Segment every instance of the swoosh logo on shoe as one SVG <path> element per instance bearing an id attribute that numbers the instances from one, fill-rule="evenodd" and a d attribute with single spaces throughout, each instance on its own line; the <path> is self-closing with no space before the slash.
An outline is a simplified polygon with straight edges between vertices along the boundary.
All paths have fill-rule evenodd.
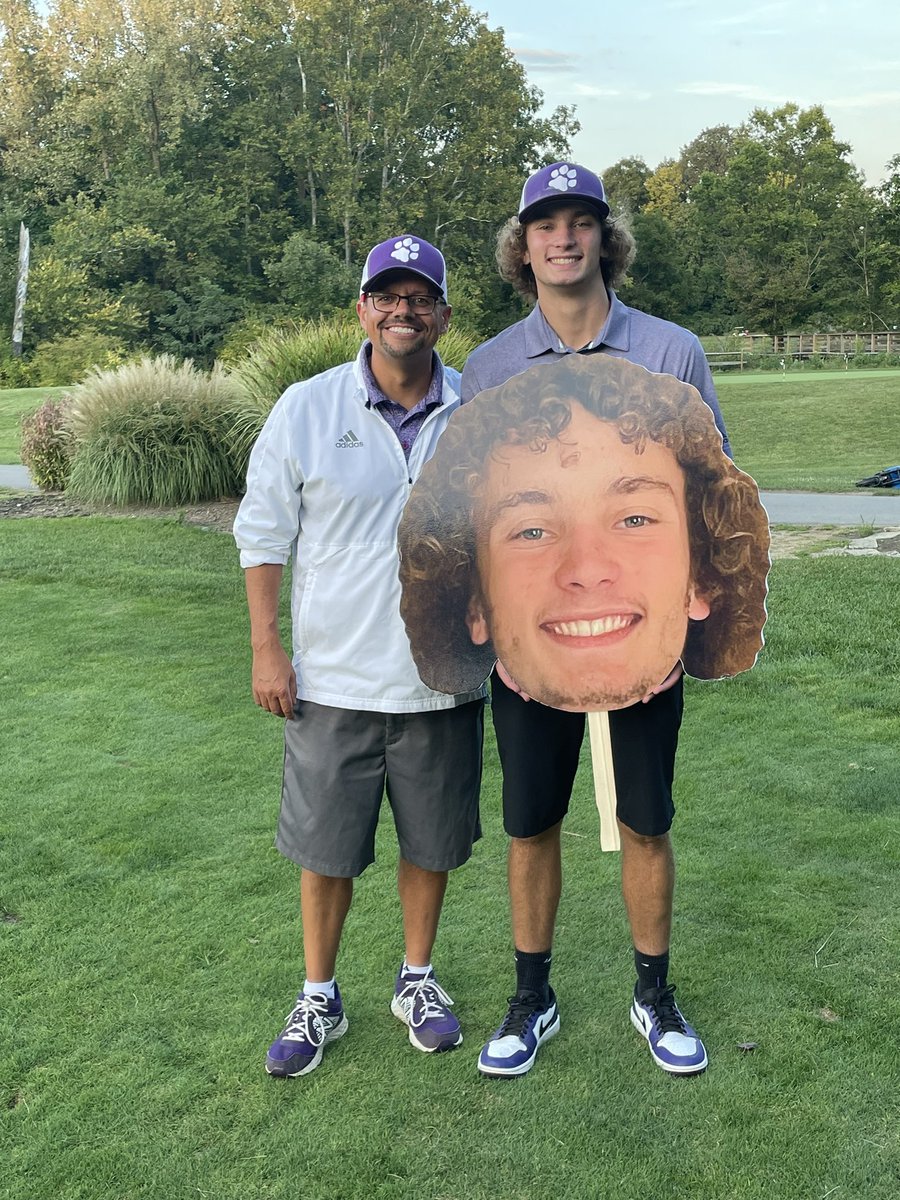
<path id="1" fill-rule="evenodd" d="M 556 1012 L 546 1014 L 538 1023 L 537 1034 L 539 1038 L 543 1036 L 546 1031 L 553 1023 L 556 1018 Z"/>

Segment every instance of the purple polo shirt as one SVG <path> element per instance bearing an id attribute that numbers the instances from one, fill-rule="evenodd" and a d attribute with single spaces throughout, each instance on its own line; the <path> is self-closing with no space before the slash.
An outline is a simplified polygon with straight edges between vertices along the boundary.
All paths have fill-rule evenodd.
<path id="1" fill-rule="evenodd" d="M 468 358 L 462 374 L 461 399 L 463 404 L 487 388 L 498 386 L 513 376 L 541 363 L 557 361 L 567 353 L 605 353 L 631 361 L 656 373 L 668 374 L 695 387 L 711 410 L 723 438 L 723 450 L 731 458 L 731 451 L 707 360 L 697 337 L 687 329 L 626 306 L 610 291 L 610 310 L 603 326 L 587 346 L 575 349 L 565 346 L 545 319 L 539 305 L 524 319 L 478 347 Z"/>
<path id="2" fill-rule="evenodd" d="M 423 398 L 411 409 L 406 409 L 386 396 L 378 385 L 371 368 L 371 346 L 369 342 L 361 359 L 362 369 L 369 406 L 373 408 L 381 415 L 397 436 L 408 463 L 412 447 L 429 412 L 442 403 L 443 367 L 440 359 L 436 353 L 432 353 L 432 376 L 428 390 Z"/>

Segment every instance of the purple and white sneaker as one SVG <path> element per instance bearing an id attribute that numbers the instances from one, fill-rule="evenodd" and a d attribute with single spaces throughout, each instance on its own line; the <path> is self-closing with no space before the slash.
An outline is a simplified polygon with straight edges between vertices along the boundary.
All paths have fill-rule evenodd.
<path id="1" fill-rule="evenodd" d="M 533 1065 L 540 1045 L 558 1032 L 560 1027 L 560 1015 L 554 992 L 550 988 L 548 1004 L 535 992 L 521 992 L 510 998 L 508 1011 L 501 1025 L 491 1036 L 479 1055 L 478 1070 L 485 1075 L 495 1077 L 509 1077 L 525 1074 Z"/>
<path id="2" fill-rule="evenodd" d="M 288 1016 L 280 1034 L 269 1048 L 266 1060 L 266 1071 L 273 1076 L 292 1077 L 301 1076 L 314 1070 L 321 1062 L 325 1045 L 343 1036 L 348 1027 L 339 990 L 335 984 L 335 996 L 330 998 L 321 993 L 299 994 L 296 1005 Z"/>
<path id="3" fill-rule="evenodd" d="M 706 1069 L 708 1060 L 704 1045 L 694 1029 L 687 1022 L 674 1000 L 674 984 L 661 988 L 650 988 L 639 994 L 636 989 L 630 1013 L 632 1023 L 647 1041 L 653 1058 L 657 1065 L 669 1073 L 687 1075 L 699 1073 Z"/>
<path id="4" fill-rule="evenodd" d="M 463 1039 L 459 1021 L 450 1010 L 454 1002 L 438 983 L 432 970 L 425 976 L 407 974 L 401 969 L 396 979 L 395 994 L 391 1003 L 391 1012 L 408 1026 L 410 1043 L 421 1051 L 430 1053 L 447 1051 L 460 1045 Z"/>

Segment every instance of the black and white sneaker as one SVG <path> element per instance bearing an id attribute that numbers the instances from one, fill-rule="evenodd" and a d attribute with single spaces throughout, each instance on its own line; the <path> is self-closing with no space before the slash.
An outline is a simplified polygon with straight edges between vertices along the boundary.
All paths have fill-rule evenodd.
<path id="1" fill-rule="evenodd" d="M 560 1017 L 555 995 L 550 988 L 548 1004 L 535 992 L 520 992 L 509 999 L 509 1008 L 501 1025 L 491 1036 L 480 1052 L 478 1068 L 482 1074 L 494 1077 L 507 1077 L 526 1074 L 534 1063 L 540 1045 L 558 1032 L 560 1027 Z"/>

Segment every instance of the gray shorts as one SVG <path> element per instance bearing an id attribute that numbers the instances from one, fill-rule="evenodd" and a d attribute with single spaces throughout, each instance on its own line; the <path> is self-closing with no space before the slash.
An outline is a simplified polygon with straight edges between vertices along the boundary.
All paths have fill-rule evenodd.
<path id="1" fill-rule="evenodd" d="M 474 841 L 481 836 L 479 812 L 483 732 L 483 701 L 478 700 L 453 708 L 422 713 L 396 714 L 341 709 L 298 700 L 292 720 L 285 722 L 285 751 L 281 808 L 275 845 L 283 855 L 305 868 L 327 876 L 356 877 L 374 860 L 375 833 L 383 795 L 388 795 L 402 857 L 422 869 L 440 871 L 456 868 L 470 857 Z"/>

